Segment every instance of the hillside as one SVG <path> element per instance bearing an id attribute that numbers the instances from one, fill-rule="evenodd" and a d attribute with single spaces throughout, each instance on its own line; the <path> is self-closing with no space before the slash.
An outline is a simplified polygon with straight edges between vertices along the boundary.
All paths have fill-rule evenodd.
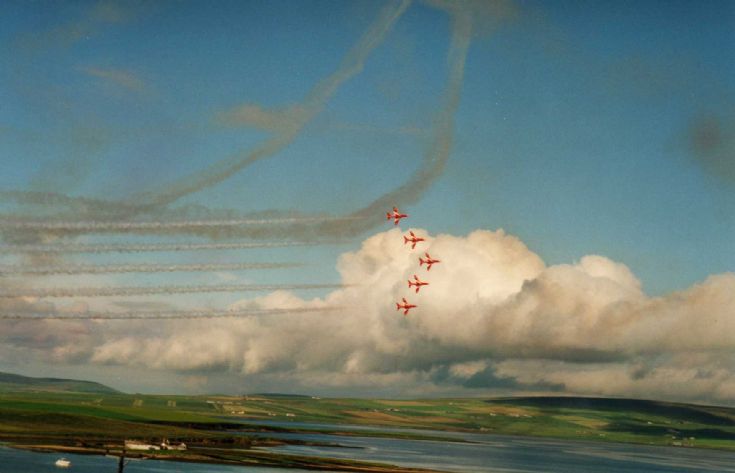
<path id="1" fill-rule="evenodd" d="M 489 400 L 488 403 L 533 407 L 548 410 L 572 409 L 603 412 L 629 412 L 637 415 L 658 416 L 680 423 L 689 422 L 731 427 L 735 427 L 735 409 L 729 407 L 700 405 L 661 401 L 617 398 L 539 396 L 537 397 L 520 397 Z"/>
<path id="2" fill-rule="evenodd" d="M 338 465 L 323 457 L 300 457 L 252 447 L 278 446 L 283 444 L 308 445 L 314 441 L 311 434 L 445 442 L 457 442 L 459 433 L 582 440 L 602 444 L 609 442 L 735 451 L 735 408 L 643 400 L 570 397 L 412 399 L 368 399 L 270 395 L 229 396 L 225 395 L 156 395 L 57 391 L 68 382 L 76 389 L 101 385 L 67 380 L 52 380 L 51 385 L 56 391 L 29 391 L 48 381 L 10 375 L 11 379 L 25 381 L 25 392 L 0 392 L 0 442 L 43 448 L 54 446 L 55 451 L 105 454 L 106 449 L 118 449 L 124 439 L 156 440 L 164 437 L 174 442 L 184 442 L 189 448 L 174 457 L 182 460 L 247 465 L 294 466 L 333 471 L 399 471 L 395 468 L 358 470 L 356 466 Z M 173 458 L 166 452 L 152 458 Z"/>
<path id="3" fill-rule="evenodd" d="M 0 393 L 27 392 L 67 392 L 88 393 L 111 394 L 118 393 L 118 391 L 99 383 L 79 380 L 54 378 L 40 378 L 28 377 L 20 375 L 0 372 Z"/>

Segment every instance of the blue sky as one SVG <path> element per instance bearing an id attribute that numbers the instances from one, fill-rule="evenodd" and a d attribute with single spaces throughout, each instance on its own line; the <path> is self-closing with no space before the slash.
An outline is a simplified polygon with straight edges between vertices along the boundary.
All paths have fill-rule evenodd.
<path id="1" fill-rule="evenodd" d="M 608 255 L 631 265 L 653 294 L 681 288 L 710 274 L 735 268 L 733 245 L 735 199 L 732 185 L 705 173 L 691 156 L 687 132 L 700 116 L 728 117 L 732 112 L 733 59 L 727 52 L 733 41 L 731 4 L 727 2 L 553 2 L 522 2 L 518 18 L 473 43 L 467 63 L 462 102 L 456 118 L 456 142 L 445 174 L 412 212 L 415 225 L 435 231 L 464 233 L 474 228 L 503 228 L 520 236 L 551 262 L 571 261 L 591 252 Z M 380 6 L 369 2 L 221 2 L 208 9 L 197 3 L 145 5 L 83 2 L 15 2 L 3 14 L 4 55 L 12 60 L 0 77 L 5 105 L 1 111 L 4 188 L 54 190 L 76 195 L 125 197 L 197 170 L 239 149 L 257 144 L 266 135 L 261 130 L 217 126 L 217 113 L 245 102 L 280 108 L 301 100 L 315 83 L 332 71 Z M 445 82 L 448 20 L 442 12 L 417 3 L 369 59 L 363 72 L 345 85 L 290 147 L 214 188 L 191 195 L 185 201 L 246 211 L 273 208 L 340 213 L 361 205 L 397 183 L 418 165 Z M 82 38 L 63 37 L 64 29 L 82 27 Z M 110 10 L 109 19 L 94 10 Z"/>
<path id="2" fill-rule="evenodd" d="M 464 69 L 460 103 L 453 122 L 454 139 L 445 169 L 418 201 L 402 208 L 411 215 L 410 225 L 438 234 L 464 235 L 476 229 L 503 229 L 519 238 L 549 265 L 578 262 L 584 255 L 599 254 L 630 267 L 648 295 L 657 296 L 686 288 L 712 275 L 735 271 L 735 179 L 733 147 L 735 56 L 735 4 L 726 1 L 556 2 L 520 1 L 479 16 Z M 0 190 L 35 191 L 123 201 L 193 174 L 271 137 L 271 130 L 226 119 L 243 104 L 278 114 L 303 101 L 318 82 L 329 76 L 388 3 L 369 1 L 170 2 L 10 1 L 0 19 L 0 53 L 5 59 L 0 75 Z M 345 82 L 289 145 L 218 184 L 187 195 L 166 208 L 199 205 L 240 215 L 267 210 L 343 215 L 362 207 L 404 182 L 418 168 L 429 146 L 447 84 L 451 21 L 446 11 L 430 3 L 415 2 L 406 10 L 367 59 L 361 72 Z M 336 258 L 388 224 L 372 228 L 345 245 L 221 252 L 82 255 L 68 256 L 69 263 L 166 263 L 256 261 L 296 261 L 309 263 L 304 269 L 263 271 L 214 276 L 204 273 L 107 276 L 99 280 L 111 284 L 196 284 L 217 279 L 261 283 L 337 282 Z M 73 212 L 0 201 L 5 218 L 74 218 Z M 188 236 L 87 235 L 77 242 L 184 242 L 207 240 Z M 223 306 L 243 297 L 238 294 L 212 294 L 194 299 L 204 305 Z M 61 277 L 29 281 L 38 286 L 82 281 Z M 194 302 L 189 296 L 167 301 L 181 307 Z M 20 256 L 3 256 L 5 263 L 26 261 Z"/>

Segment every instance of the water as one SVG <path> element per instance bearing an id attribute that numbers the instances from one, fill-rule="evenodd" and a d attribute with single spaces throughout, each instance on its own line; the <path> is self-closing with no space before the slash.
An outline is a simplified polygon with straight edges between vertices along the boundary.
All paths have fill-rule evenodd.
<path id="1" fill-rule="evenodd" d="M 325 430 L 347 432 L 356 432 L 365 431 L 380 432 L 403 433 L 422 435 L 437 436 L 444 438 L 452 437 L 465 438 L 467 434 L 463 433 L 446 431 L 432 431 L 424 429 L 383 426 L 378 427 L 370 425 L 335 424 L 323 423 L 313 423 L 293 421 L 282 421 L 260 420 L 254 421 L 249 418 L 239 418 L 242 422 L 256 426 L 263 426 L 280 427 L 289 429 Z"/>
<path id="2" fill-rule="evenodd" d="M 467 443 L 361 437 L 351 437 L 323 434 L 281 433 L 262 433 L 267 437 L 297 439 L 338 444 L 339 446 L 320 447 L 292 445 L 270 448 L 276 452 L 382 462 L 409 467 L 417 467 L 462 473 L 514 473 L 559 472 L 614 473 L 645 472 L 656 473 L 735 472 L 735 454 L 728 452 L 685 448 L 559 440 L 484 434 L 454 433 L 425 430 L 416 430 L 422 435 L 460 438 L 472 442 Z M 295 428 L 325 428 L 326 425 L 293 423 L 284 426 Z M 394 429 L 370 427 L 360 427 L 364 431 L 389 431 Z M 342 430 L 356 430 L 340 426 L 330 426 Z"/>
<path id="3" fill-rule="evenodd" d="M 39 453 L 21 450 L 0 446 L 0 473 L 60 473 L 64 472 L 75 473 L 116 473 L 118 459 L 105 456 L 52 453 Z M 306 470 L 294 469 L 248 467 L 191 463 L 149 460 L 132 460 L 125 468 L 125 473 L 242 473 L 246 471 L 250 473 L 314 473 Z M 70 468 L 64 469 L 55 467 L 54 462 L 61 457 L 69 459 L 72 464 Z"/>
<path id="4" fill-rule="evenodd" d="M 287 438 L 329 443 L 338 445 L 321 447 L 292 445 L 270 448 L 274 452 L 353 459 L 388 463 L 407 467 L 426 468 L 461 473 L 565 473 L 574 472 L 597 473 L 625 473 L 636 472 L 659 473 L 735 473 L 735 454 L 729 452 L 683 448 L 541 439 L 533 438 L 420 430 L 421 434 L 465 439 L 474 443 L 468 443 L 341 436 L 326 434 L 283 433 L 264 433 L 259 435 L 276 438 Z M 255 473 L 302 472 L 306 470 L 226 466 L 145 460 L 131 462 L 126 468 L 126 473 L 158 472 L 165 473 L 225 473 L 246 471 Z M 56 453 L 35 453 L 0 447 L 0 473 L 59 473 L 63 470 L 54 467 L 53 462 L 63 455 Z M 73 462 L 70 472 L 95 473 L 116 472 L 116 459 L 94 456 L 63 454 Z M 321 424 L 306 424 L 294 422 L 287 425 L 293 428 L 326 428 Z M 361 427 L 355 431 L 384 431 L 389 429 L 370 427 Z M 346 426 L 333 426 L 343 430 L 351 430 Z"/>
<path id="5" fill-rule="evenodd" d="M 479 443 L 461 443 L 386 439 L 380 438 L 342 437 L 329 435 L 295 436 L 307 440 L 338 443 L 345 447 L 360 447 L 354 448 L 298 446 L 284 446 L 270 449 L 277 452 L 375 461 L 404 466 L 419 467 L 465 473 L 492 473 L 579 472 L 596 473 L 649 472 L 654 473 L 735 472 L 735 454 L 725 452 L 697 450 L 678 448 L 615 444 L 596 444 L 583 442 L 555 441 L 501 437 L 487 438 Z"/>

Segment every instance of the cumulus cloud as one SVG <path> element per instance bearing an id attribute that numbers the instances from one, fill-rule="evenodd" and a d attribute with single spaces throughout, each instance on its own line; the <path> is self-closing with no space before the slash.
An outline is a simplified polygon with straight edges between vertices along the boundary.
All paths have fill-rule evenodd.
<path id="1" fill-rule="evenodd" d="M 455 377 L 468 379 L 486 370 L 488 366 L 488 362 L 484 360 L 478 360 L 454 364 L 449 367 L 449 373 Z"/>
<path id="2" fill-rule="evenodd" d="M 337 265 L 344 286 L 322 297 L 307 300 L 285 290 L 232 304 L 231 310 L 246 309 L 344 307 L 336 312 L 282 313 L 234 320 L 180 321 L 146 322 L 79 324 L 88 332 L 75 350 L 51 347 L 59 358 L 67 353 L 76 360 L 85 355 L 92 363 L 117 364 L 197 374 L 205 370 L 234 373 L 254 385 L 290 380 L 293 386 L 347 392 L 358 387 L 367 392 L 422 392 L 500 387 L 517 390 L 561 390 L 571 393 L 706 400 L 728 402 L 735 393 L 735 273 L 716 274 L 684 290 L 659 297 L 646 296 L 639 281 L 626 265 L 598 255 L 585 256 L 575 263 L 548 266 L 519 239 L 502 231 L 477 230 L 466 236 L 430 235 L 418 228 L 413 231 L 427 242 L 413 251 L 404 245 L 399 228 L 368 237 L 358 250 L 341 255 Z M 424 250 L 443 260 L 428 272 L 417 263 Z M 408 290 L 407 281 L 414 274 L 431 283 L 418 294 Z M 418 305 L 407 317 L 396 311 L 394 302 L 403 297 Z"/>
<path id="3" fill-rule="evenodd" d="M 47 320 L 0 320 L 0 359 L 6 362 L 17 360 L 27 361 L 28 357 L 37 357 L 48 362 L 55 362 L 72 363 L 86 360 L 93 343 L 97 340 L 90 325 L 77 321 Z M 25 312 L 40 311 L 47 312 L 73 310 L 85 310 L 84 305 L 74 304 L 69 307 L 57 307 L 52 303 L 31 298 L 8 298 L 0 301 L 0 312 Z"/>
<path id="4" fill-rule="evenodd" d="M 733 355 L 694 352 L 653 358 L 645 361 L 577 365 L 553 360 L 512 360 L 500 362 L 494 366 L 496 376 L 505 379 L 513 379 L 520 384 L 541 383 L 563 386 L 566 391 L 583 395 L 624 396 L 638 398 L 659 398 L 695 401 L 708 400 L 731 403 L 735 396 L 735 378 L 733 378 Z"/>

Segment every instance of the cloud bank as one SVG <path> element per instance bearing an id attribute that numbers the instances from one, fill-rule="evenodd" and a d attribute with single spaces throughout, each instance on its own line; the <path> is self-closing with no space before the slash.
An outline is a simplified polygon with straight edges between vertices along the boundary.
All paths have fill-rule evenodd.
<path id="1" fill-rule="evenodd" d="M 288 312 L 226 320 L 126 321 L 1 321 L 4 351 L 21 350 L 59 362 L 86 362 L 192 373 L 231 373 L 252 390 L 283 385 L 286 379 L 293 389 L 334 393 L 391 394 L 464 393 L 544 391 L 733 403 L 735 390 L 735 273 L 716 274 L 684 290 L 659 297 L 647 297 L 635 275 L 623 264 L 598 255 L 585 256 L 575 263 L 548 266 L 519 239 L 504 232 L 478 230 L 466 236 L 430 235 L 419 229 L 413 230 L 428 241 L 413 251 L 404 246 L 399 228 L 369 237 L 357 251 L 342 254 L 337 265 L 343 286 L 322 297 L 308 300 L 282 290 L 234 304 L 229 310 L 306 309 L 337 305 L 343 309 L 327 312 Z M 419 306 L 406 317 L 396 311 L 394 302 L 404 296 Z M 427 272 L 417 264 L 424 250 L 443 261 Z M 418 294 L 408 290 L 407 280 L 416 274 L 431 283 Z M 1 304 L 40 304 L 31 299 L 8 299 Z"/>

